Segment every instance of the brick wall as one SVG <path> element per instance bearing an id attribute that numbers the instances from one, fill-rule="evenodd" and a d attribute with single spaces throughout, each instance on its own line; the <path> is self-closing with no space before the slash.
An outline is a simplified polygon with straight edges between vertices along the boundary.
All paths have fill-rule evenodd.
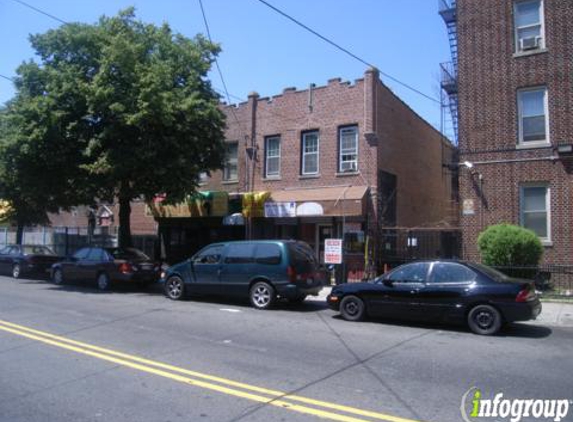
<path id="1" fill-rule="evenodd" d="M 573 54 L 571 42 L 573 38 L 573 3 L 569 0 L 544 0 L 546 51 L 536 54 L 516 55 L 514 50 L 513 1 L 490 1 L 458 0 L 459 82 L 460 128 L 460 160 L 476 163 L 472 173 L 464 168 L 460 169 L 460 199 L 473 199 L 475 203 L 475 214 L 461 217 L 466 258 L 479 259 L 476 246 L 477 234 L 488 225 L 504 222 L 519 224 L 519 185 L 529 182 L 546 182 L 551 190 L 551 245 L 545 248 L 545 263 L 571 263 L 573 234 L 570 228 L 572 191 L 571 164 L 569 160 L 550 160 L 556 153 L 554 147 L 559 143 L 573 143 Z M 549 147 L 523 150 L 517 149 L 518 131 L 517 89 L 547 85 L 549 102 L 549 131 L 551 143 Z"/>

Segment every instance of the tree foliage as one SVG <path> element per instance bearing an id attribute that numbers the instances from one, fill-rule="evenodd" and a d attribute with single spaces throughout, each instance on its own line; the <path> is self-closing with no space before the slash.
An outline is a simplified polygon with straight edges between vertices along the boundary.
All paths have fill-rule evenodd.
<path id="1" fill-rule="evenodd" d="M 24 205 L 14 201 L 18 195 L 6 194 L 6 188 L 0 195 L 14 204 L 15 209 L 25 208 L 46 211 L 48 203 L 39 204 L 32 202 L 38 191 L 47 192 L 52 199 L 48 204 L 61 206 L 90 203 L 92 198 L 118 198 L 120 205 L 120 245 L 131 243 L 129 228 L 130 201 L 137 198 L 151 199 L 160 192 L 175 202 L 197 188 L 200 173 L 220 168 L 224 158 L 224 116 L 218 106 L 218 98 L 206 76 L 220 48 L 200 36 L 190 39 L 173 32 L 167 24 L 159 27 L 138 21 L 131 7 L 114 17 L 102 17 L 96 25 L 68 24 L 31 38 L 32 45 L 39 57 L 39 63 L 29 61 L 18 68 L 17 95 L 8 108 L 10 133 L 9 149 L 23 169 L 15 174 L 12 185 L 29 194 Z M 36 172 L 39 163 L 48 166 L 49 172 Z M 34 179 L 30 191 L 27 178 Z"/>
<path id="2" fill-rule="evenodd" d="M 503 223 L 491 226 L 481 233 L 478 238 L 478 247 L 481 254 L 484 264 L 494 266 L 517 267 L 538 265 L 544 250 L 541 242 L 538 237 L 533 231 L 517 226 Z"/>

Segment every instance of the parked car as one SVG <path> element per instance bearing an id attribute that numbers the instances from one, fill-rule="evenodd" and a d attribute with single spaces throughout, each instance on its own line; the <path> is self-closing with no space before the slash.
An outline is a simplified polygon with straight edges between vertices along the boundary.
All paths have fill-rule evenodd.
<path id="1" fill-rule="evenodd" d="M 292 302 L 302 302 L 309 295 L 318 295 L 322 287 L 322 282 L 313 250 L 306 243 L 298 241 L 269 240 L 216 243 L 209 245 L 187 260 L 168 268 L 162 278 L 167 297 L 174 300 L 182 299 L 186 295 L 221 295 L 243 297 L 248 297 L 252 305 L 258 309 L 269 309 L 278 298 L 285 298 Z"/>
<path id="2" fill-rule="evenodd" d="M 344 319 L 351 321 L 361 320 L 366 316 L 372 316 L 426 321 L 430 320 L 448 322 L 466 323 L 475 334 L 489 335 L 496 334 L 504 323 L 534 319 L 541 313 L 541 305 L 532 281 L 511 278 L 496 270 L 485 265 L 455 261 L 425 261 L 405 264 L 370 282 L 364 283 L 353 283 L 336 286 L 327 298 L 328 305 L 333 309 L 339 311 Z"/>
<path id="3" fill-rule="evenodd" d="M 78 250 L 70 257 L 52 266 L 52 279 L 54 283 L 59 284 L 70 281 L 95 281 L 99 290 L 108 290 L 113 282 L 135 282 L 143 286 L 158 281 L 160 274 L 160 265 L 154 262 L 140 250 L 133 248 L 110 248 L 86 247 Z"/>
<path id="4" fill-rule="evenodd" d="M 39 275 L 48 275 L 52 264 L 64 258 L 57 255 L 48 247 L 40 245 L 8 245 L 0 250 L 0 272 L 4 274 L 11 274 L 13 278 L 18 278 L 24 275 L 30 274 Z"/>

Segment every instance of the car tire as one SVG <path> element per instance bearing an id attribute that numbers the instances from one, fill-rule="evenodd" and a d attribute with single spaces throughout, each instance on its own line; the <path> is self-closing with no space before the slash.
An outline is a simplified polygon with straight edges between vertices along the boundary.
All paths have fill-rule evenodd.
<path id="1" fill-rule="evenodd" d="M 266 282 L 257 282 L 251 287 L 249 295 L 250 301 L 252 305 L 255 309 L 263 310 L 271 308 L 274 304 L 276 299 L 276 294 L 275 290 L 272 285 Z"/>
<path id="2" fill-rule="evenodd" d="M 13 265 L 12 270 L 12 277 L 16 279 L 20 278 L 21 274 L 21 268 L 20 264 L 17 264 L 17 263 Z"/>
<path id="3" fill-rule="evenodd" d="M 171 276 L 165 283 L 164 290 L 167 297 L 172 300 L 180 300 L 184 298 L 185 292 L 185 286 L 183 281 L 180 277 L 176 276 Z"/>
<path id="4" fill-rule="evenodd" d="M 54 270 L 52 274 L 52 280 L 56 285 L 60 285 L 64 283 L 64 279 L 62 270 L 58 268 Z"/>
<path id="5" fill-rule="evenodd" d="M 499 331 L 503 322 L 500 312 L 494 307 L 490 305 L 481 304 L 472 308 L 468 314 L 467 319 L 468 326 L 473 333 L 480 335 L 493 335 Z"/>
<path id="6" fill-rule="evenodd" d="M 111 285 L 111 281 L 109 277 L 106 273 L 103 272 L 99 274 L 98 275 L 96 279 L 97 288 L 101 291 L 107 291 L 110 289 Z"/>
<path id="7" fill-rule="evenodd" d="M 288 299 L 289 302 L 295 304 L 299 304 L 304 302 L 307 297 L 307 295 L 301 294 L 302 295 L 298 295 L 293 298 Z"/>
<path id="8" fill-rule="evenodd" d="M 340 313 L 343 318 L 348 321 L 359 321 L 364 319 L 366 308 L 363 300 L 356 296 L 352 295 L 343 298 L 340 304 Z"/>

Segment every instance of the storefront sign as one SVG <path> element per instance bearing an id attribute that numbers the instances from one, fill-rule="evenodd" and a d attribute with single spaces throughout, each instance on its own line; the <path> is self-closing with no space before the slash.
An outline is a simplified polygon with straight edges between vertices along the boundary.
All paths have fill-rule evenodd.
<path id="1" fill-rule="evenodd" d="M 265 202 L 264 207 L 264 216 L 268 218 L 296 217 L 296 202 Z"/>
<path id="2" fill-rule="evenodd" d="M 319 216 L 324 215 L 324 211 L 322 205 L 318 203 L 314 202 L 305 202 L 298 206 L 296 210 L 296 216 Z"/>
<path id="3" fill-rule="evenodd" d="M 475 209 L 474 200 L 472 199 L 464 199 L 463 202 L 463 215 L 474 215 L 475 213 Z"/>
<path id="4" fill-rule="evenodd" d="M 342 264 L 342 239 L 325 239 L 324 256 L 324 264 Z"/>

